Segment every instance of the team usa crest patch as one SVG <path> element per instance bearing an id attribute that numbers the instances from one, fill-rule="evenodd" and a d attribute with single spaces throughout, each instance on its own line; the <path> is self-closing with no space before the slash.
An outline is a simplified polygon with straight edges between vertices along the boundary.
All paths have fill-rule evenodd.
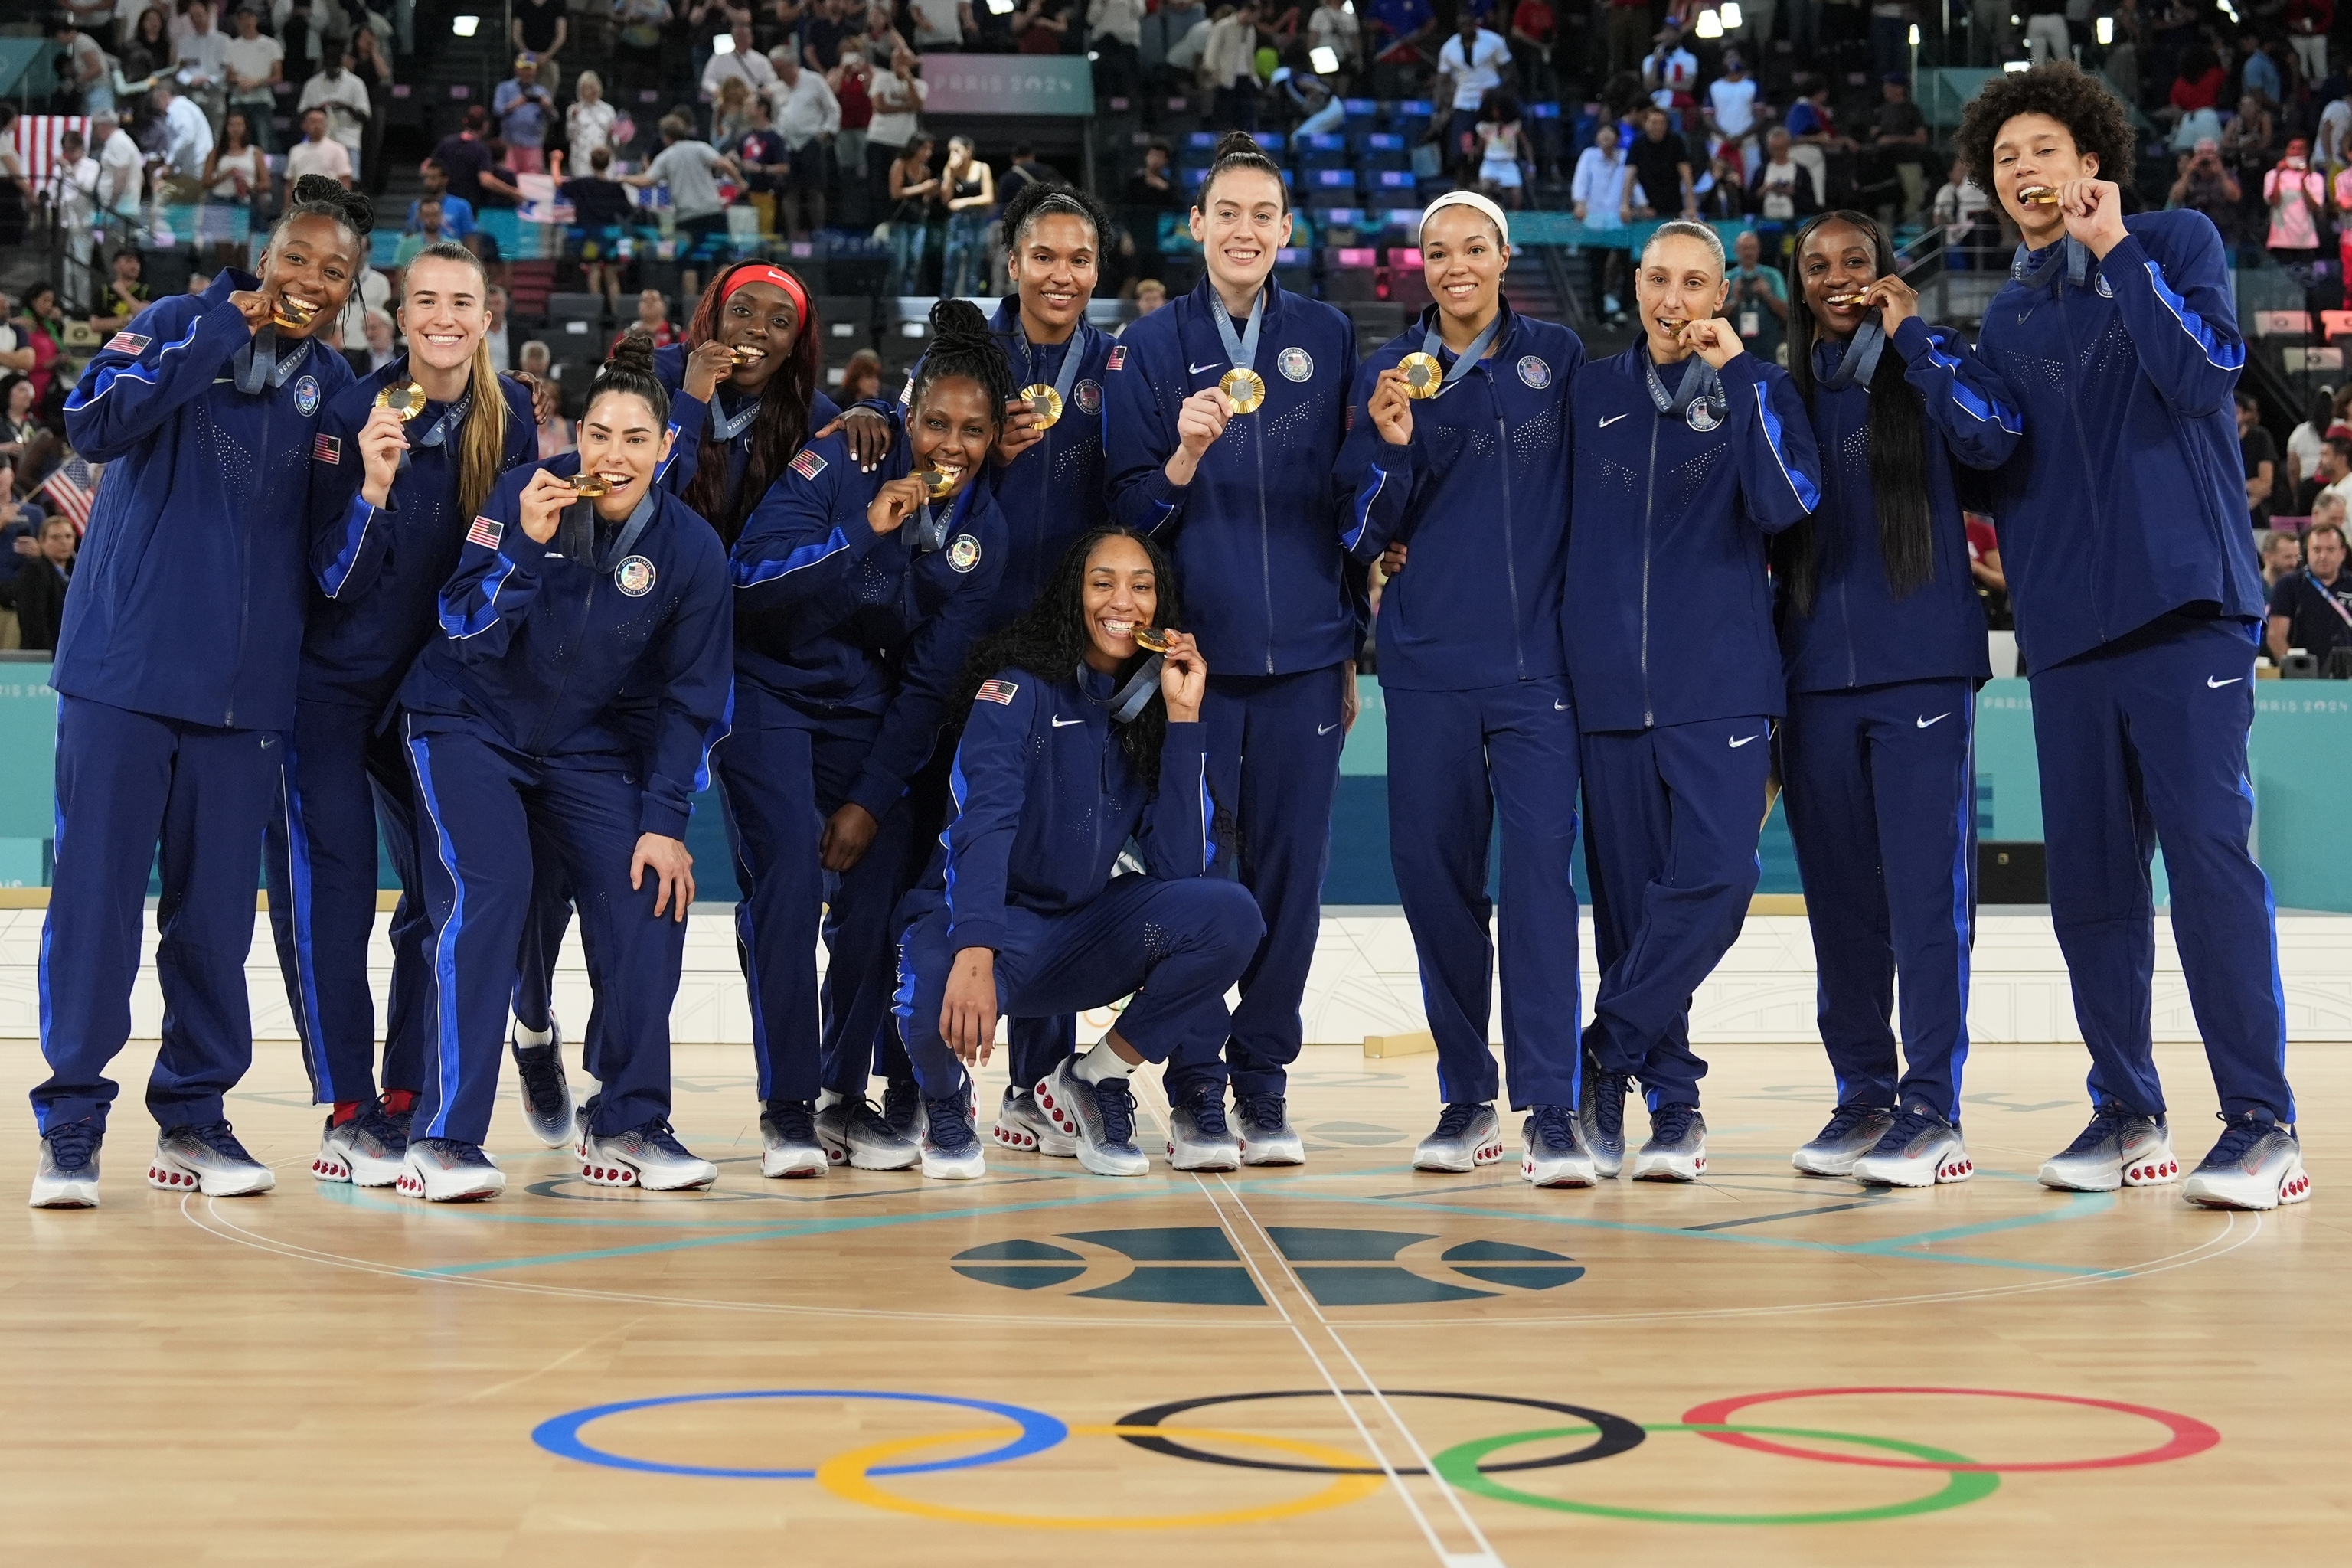
<path id="1" fill-rule="evenodd" d="M 317 409 L 320 400 L 320 384 L 314 377 L 306 374 L 295 383 L 295 401 L 298 411 L 304 418 L 311 416 Z"/>
<path id="2" fill-rule="evenodd" d="M 488 517 L 478 515 L 473 521 L 467 535 L 467 542 L 494 550 L 498 548 L 503 533 L 504 524 Z"/>
<path id="3" fill-rule="evenodd" d="M 1122 370 L 1127 354 L 1127 347 L 1122 344 L 1114 346 L 1108 356 L 1107 370 L 1112 372 Z"/>
<path id="4" fill-rule="evenodd" d="M 614 569 L 614 579 L 616 587 L 626 596 L 642 597 L 653 588 L 656 574 L 655 566 L 646 557 L 633 554 L 621 561 Z"/>
<path id="5" fill-rule="evenodd" d="M 1541 390 L 1549 386 L 1552 378 L 1551 369 L 1544 359 L 1535 355 L 1526 355 L 1517 362 L 1517 372 L 1525 385 L 1532 389 Z"/>
<path id="6" fill-rule="evenodd" d="M 965 533 L 957 535 L 950 544 L 947 551 L 948 561 L 951 568 L 959 574 L 969 573 L 978 564 L 982 554 L 982 546 L 974 535 Z"/>
<path id="7" fill-rule="evenodd" d="M 2114 289 L 2102 270 L 2095 276 L 2095 290 L 2101 298 L 2114 299 Z"/>
<path id="8" fill-rule="evenodd" d="M 1704 433 L 1714 430 L 1723 422 L 1722 417 L 1705 398 L 1697 398 L 1688 405 L 1685 416 L 1686 422 L 1693 430 Z"/>
<path id="9" fill-rule="evenodd" d="M 805 479 L 814 480 L 827 466 L 827 460 L 812 449 L 804 449 L 790 464 L 791 468 Z"/>
<path id="10" fill-rule="evenodd" d="M 1097 415 L 1101 408 L 1102 390 L 1098 383 L 1088 379 L 1078 382 L 1073 391 L 1074 402 L 1082 414 L 1091 416 Z"/>
<path id="11" fill-rule="evenodd" d="M 990 679 L 982 684 L 976 693 L 976 700 L 1009 706 L 1013 700 L 1018 689 L 1017 683 L 998 679 Z"/>
<path id="12" fill-rule="evenodd" d="M 331 465 L 340 465 L 341 442 L 339 437 L 324 434 L 318 434 L 314 439 L 313 454 L 315 460 Z"/>
<path id="13" fill-rule="evenodd" d="M 1302 384 L 1309 380 L 1314 373 L 1314 365 L 1310 355 L 1303 349 L 1292 347 L 1283 350 L 1276 359 L 1276 367 L 1286 378 L 1295 383 Z"/>
<path id="14" fill-rule="evenodd" d="M 121 353 L 134 356 L 143 353 L 152 343 L 152 337 L 125 331 L 115 333 L 105 344 L 102 352 Z"/>

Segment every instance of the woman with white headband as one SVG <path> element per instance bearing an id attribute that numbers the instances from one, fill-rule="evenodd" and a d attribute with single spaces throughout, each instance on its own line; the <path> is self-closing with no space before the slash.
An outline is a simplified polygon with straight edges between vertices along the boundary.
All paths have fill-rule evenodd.
<path id="1" fill-rule="evenodd" d="M 1487 196 L 1456 191 L 1431 204 L 1420 225 L 1423 266 L 1433 303 L 1414 325 L 1367 358 L 1354 383 L 1356 412 L 1340 463 L 1354 500 L 1341 521 L 1343 546 L 1360 563 L 1382 559 L 1391 575 L 1376 624 L 1388 716 L 1391 847 L 1401 899 L 1418 951 L 1444 1109 L 1414 1158 L 1420 1169 L 1466 1173 L 1503 1158 L 1497 1070 L 1486 1037 L 1494 954 L 1486 887 L 1488 846 L 1498 809 L 1502 823 L 1503 1037 L 1512 1108 L 1524 1110 L 1522 1174 L 1538 1185 L 1586 1185 L 1593 1177 L 1575 1129 L 1578 1031 L 1577 900 L 1570 869 L 1577 826 L 1578 731 L 1561 632 L 1570 480 L 1569 387 L 1586 353 L 1571 330 L 1516 315 L 1500 292 L 1510 258 L 1506 215 Z"/>

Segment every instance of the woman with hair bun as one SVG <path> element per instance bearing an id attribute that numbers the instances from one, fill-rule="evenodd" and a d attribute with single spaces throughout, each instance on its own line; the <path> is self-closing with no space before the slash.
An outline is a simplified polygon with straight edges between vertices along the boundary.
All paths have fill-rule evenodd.
<path id="1" fill-rule="evenodd" d="M 410 772 L 400 740 L 381 721 L 415 655 L 438 633 L 437 595 L 457 567 L 471 520 L 483 511 L 501 475 L 532 458 L 537 442 L 530 391 L 495 371 L 488 354 L 487 279 L 479 258 L 452 241 L 424 249 L 407 267 L 400 313 L 407 351 L 327 403 L 311 451 L 311 597 L 300 665 L 295 721 L 285 752 L 283 804 L 271 818 L 266 865 L 273 931 L 316 1101 L 331 1107 L 313 1177 L 392 1186 L 403 1169 L 408 1117 L 424 1082 L 431 981 Z M 373 1056 L 376 1032 L 367 962 L 376 908 L 378 827 L 404 890 L 390 924 L 394 958 L 380 1099 Z M 533 1132 L 551 1148 L 571 1142 L 574 1129 L 568 1098 L 533 1100 L 526 1076 L 526 1115 Z"/>
<path id="2" fill-rule="evenodd" d="M 580 1110 L 577 1151 L 591 1184 L 672 1191 L 709 1186 L 717 1168 L 683 1149 L 670 1131 L 669 1019 L 695 884 L 684 832 L 729 713 L 732 653 L 724 551 L 707 522 L 655 481 L 669 447 L 667 399 L 643 340 L 624 339 L 591 387 L 575 452 L 512 470 L 467 530 L 460 563 L 439 595 L 440 628 L 401 684 L 396 721 L 420 813 L 422 884 L 432 927 L 432 1022 L 398 1190 L 426 1201 L 483 1200 L 504 1191 L 506 1176 L 483 1150 L 499 1073 L 500 1044 L 535 879 L 534 851 L 548 857 L 577 895 L 597 1001 L 592 1022 L 601 1092 Z"/>
<path id="3" fill-rule="evenodd" d="M 887 1009 L 893 981 L 890 919 L 913 849 L 907 787 L 936 747 L 949 694 L 992 610 L 1006 557 L 1005 527 L 983 473 L 1016 387 L 977 306 L 949 299 L 932 307 L 933 337 L 879 470 L 866 474 L 840 433 L 812 441 L 761 500 L 734 546 L 731 562 L 739 637 L 734 730 L 718 762 L 740 889 L 736 929 L 751 982 L 765 1175 L 816 1176 L 830 1164 L 902 1170 L 927 1156 L 915 1140 L 919 1108 L 913 1071 L 895 1051 L 885 1059 L 886 1104 L 874 1108 L 865 1093 Z M 952 1118 L 932 1106 L 929 1137 L 952 1155 L 971 1138 L 969 1112 Z M 821 917 L 830 955 L 821 1018 L 814 954 Z"/>
<path id="4" fill-rule="evenodd" d="M 225 1117 L 224 1099 L 251 1062 L 252 1035 L 245 973 L 263 826 L 278 790 L 280 739 L 295 723 L 315 439 L 320 409 L 351 382 L 349 363 L 311 334 L 341 313 L 363 267 L 373 207 L 336 180 L 298 179 L 254 275 L 225 268 L 201 296 L 175 295 L 142 310 L 91 359 L 67 402 L 65 422 L 74 450 L 109 470 L 96 498 L 52 672 L 60 699 L 55 784 L 59 850 L 41 951 L 42 1037 L 51 1074 L 31 1095 L 43 1142 L 31 1201 L 35 1206 L 94 1206 L 99 1200 L 100 1147 L 117 1088 L 103 1072 L 128 1037 L 150 868 L 161 865 L 157 969 L 165 1002 L 163 1037 L 146 1098 L 163 1131 L 147 1174 L 153 1186 L 221 1196 L 268 1191 L 275 1175 L 244 1151 Z"/>
<path id="5" fill-rule="evenodd" d="M 1133 324 L 1107 358 L 1108 469 L 1113 517 L 1169 548 L 1181 573 L 1216 700 L 1207 711 L 1218 801 L 1237 816 L 1238 873 L 1264 910 L 1267 936 L 1242 981 L 1243 995 L 1224 1052 L 1180 1051 L 1168 1072 L 1174 1165 L 1181 1170 L 1303 1163 L 1303 1142 L 1286 1120 L 1286 1070 L 1302 1045 L 1300 1005 L 1316 942 L 1340 749 L 1357 708 L 1353 661 L 1367 619 L 1361 569 L 1349 567 L 1339 543 L 1346 497 L 1337 474 L 1356 361 L 1354 326 L 1336 308 L 1285 291 L 1271 276 L 1294 224 L 1283 174 L 1245 132 L 1224 136 L 1189 219 L 1207 271 L 1197 289 Z M 1229 1075 L 1241 1127 L 1236 1137 L 1224 1114 Z"/>

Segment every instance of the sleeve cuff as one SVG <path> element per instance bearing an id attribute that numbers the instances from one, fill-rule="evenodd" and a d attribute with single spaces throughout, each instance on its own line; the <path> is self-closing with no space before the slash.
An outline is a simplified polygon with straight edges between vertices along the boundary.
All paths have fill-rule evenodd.
<path id="1" fill-rule="evenodd" d="M 1155 504 L 1171 514 L 1181 512 L 1192 486 L 1175 484 L 1167 478 L 1163 462 L 1162 466 L 1154 468 L 1147 478 L 1144 488 L 1147 497 Z"/>
<path id="2" fill-rule="evenodd" d="M 1003 951 L 1006 940 L 1005 926 L 995 918 L 977 917 L 968 921 L 957 920 L 950 922 L 948 943 L 952 953 L 970 948 L 983 948 L 999 952 Z"/>
<path id="3" fill-rule="evenodd" d="M 1746 386 L 1760 384 L 1768 378 L 1764 363 L 1753 352 L 1743 349 L 1741 353 L 1733 356 L 1718 373 L 1718 379 L 1725 384 L 1727 390 L 1734 385 Z"/>
<path id="4" fill-rule="evenodd" d="M 500 553 L 519 567 L 535 571 L 542 566 L 550 552 L 550 545 L 530 537 L 519 519 L 507 524 L 500 543 Z"/>
<path id="5" fill-rule="evenodd" d="M 1899 323 L 1891 338 L 1893 344 L 1906 362 L 1916 363 L 1934 343 L 1932 334 L 1922 317 L 1915 315 Z"/>
<path id="6" fill-rule="evenodd" d="M 905 794 L 905 782 L 870 769 L 862 774 L 845 797 L 845 804 L 858 805 L 879 822 Z"/>
<path id="7" fill-rule="evenodd" d="M 2112 266 L 2145 277 L 2147 264 L 2151 258 L 2136 237 L 2127 231 L 2124 237 L 2103 257 L 2095 259 L 2095 267 L 2104 269 Z M 2110 272 L 2106 274 L 2109 288 L 2119 288 L 2121 280 L 2117 273 Z"/>
<path id="8" fill-rule="evenodd" d="M 641 796 L 640 834 L 651 834 L 683 840 L 686 837 L 692 808 L 680 809 L 649 792 Z"/>

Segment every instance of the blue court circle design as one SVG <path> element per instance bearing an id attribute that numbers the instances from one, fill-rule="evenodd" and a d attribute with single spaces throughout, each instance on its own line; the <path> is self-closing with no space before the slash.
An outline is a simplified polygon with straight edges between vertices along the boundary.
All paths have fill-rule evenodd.
<path id="1" fill-rule="evenodd" d="M 874 1468 L 872 1475 L 911 1475 L 967 1469 L 1012 1461 L 1055 1447 L 1068 1437 L 1067 1424 L 1044 1412 L 994 1401 L 896 1391 L 803 1389 L 769 1389 L 682 1394 L 619 1402 L 569 1411 L 541 1423 L 530 1434 L 534 1444 L 559 1457 L 614 1468 L 653 1474 L 740 1479 L 814 1479 L 815 1468 L 750 1468 L 686 1465 L 633 1458 L 593 1447 L 582 1435 L 583 1429 L 595 1421 L 633 1411 L 692 1404 L 782 1399 L 854 1399 L 922 1404 L 977 1411 L 1003 1417 L 1019 1426 L 1019 1435 L 1003 1446 L 967 1457 Z"/>

